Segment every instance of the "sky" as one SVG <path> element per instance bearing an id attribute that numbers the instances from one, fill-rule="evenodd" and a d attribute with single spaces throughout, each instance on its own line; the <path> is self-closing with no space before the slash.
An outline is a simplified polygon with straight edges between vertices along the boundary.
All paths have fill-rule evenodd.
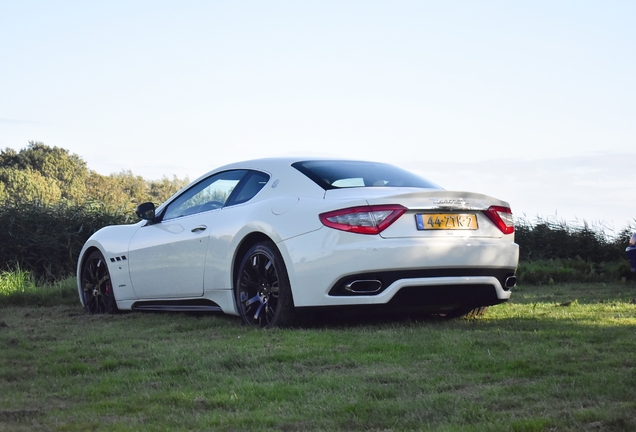
<path id="1" fill-rule="evenodd" d="M 323 0 L 317 1 L 68 1 L 0 0 L 0 148 L 24 149 L 31 140 L 63 148 L 81 156 L 92 170 L 105 174 L 129 170 L 148 179 L 177 176 L 193 179 L 222 164 L 248 159 L 298 154 L 386 161 L 415 171 L 445 188 L 486 193 L 509 202 L 516 217 L 597 224 L 617 231 L 636 221 L 636 2 L 630 1 L 384 1 Z"/>

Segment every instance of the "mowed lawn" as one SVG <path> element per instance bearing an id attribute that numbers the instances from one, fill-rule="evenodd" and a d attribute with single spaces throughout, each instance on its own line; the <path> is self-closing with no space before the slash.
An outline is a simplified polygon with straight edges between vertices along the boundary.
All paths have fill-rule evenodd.
<path id="1" fill-rule="evenodd" d="M 74 301 L 65 300 L 54 306 L 19 306 L 5 301 L 0 309 L 0 430 L 104 430 L 211 430 L 218 431 L 263 430 L 298 431 L 304 430 L 381 431 L 419 430 L 450 431 L 636 431 L 636 282 L 581 285 L 518 286 L 510 303 L 493 307 L 480 319 L 447 321 L 406 318 L 340 319 L 334 323 L 319 320 L 302 328 L 260 330 L 243 327 L 237 318 L 217 315 L 134 313 L 100 316 L 87 315 Z"/>

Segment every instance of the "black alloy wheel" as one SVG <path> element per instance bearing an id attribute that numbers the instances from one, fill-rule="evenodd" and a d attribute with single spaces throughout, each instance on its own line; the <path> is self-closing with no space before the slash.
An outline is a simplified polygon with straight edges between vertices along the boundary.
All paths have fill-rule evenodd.
<path id="1" fill-rule="evenodd" d="M 239 313 L 244 322 L 248 325 L 269 328 L 279 326 L 286 326 L 292 323 L 294 308 L 290 285 L 285 265 L 275 245 L 270 242 L 262 242 L 251 247 L 241 261 L 235 287 L 235 296 Z"/>
<path id="2" fill-rule="evenodd" d="M 88 256 L 84 262 L 81 273 L 81 284 L 84 306 L 87 311 L 92 314 L 115 313 L 117 309 L 110 276 L 106 262 L 100 251 L 94 251 Z"/>

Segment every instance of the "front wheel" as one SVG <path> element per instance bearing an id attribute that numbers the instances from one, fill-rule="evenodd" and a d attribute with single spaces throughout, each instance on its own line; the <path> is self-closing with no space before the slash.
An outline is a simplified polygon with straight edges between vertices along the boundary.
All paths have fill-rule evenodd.
<path id="1" fill-rule="evenodd" d="M 247 325 L 256 326 L 267 328 L 290 325 L 293 319 L 294 307 L 290 284 L 284 262 L 275 245 L 269 241 L 256 244 L 249 249 L 241 261 L 235 286 L 235 297 L 239 314 Z"/>
<path id="2" fill-rule="evenodd" d="M 113 313 L 117 311 L 117 307 L 115 299 L 110 276 L 106 262 L 100 251 L 94 251 L 86 258 L 82 268 L 81 275 L 82 300 L 86 311 L 92 314 Z"/>

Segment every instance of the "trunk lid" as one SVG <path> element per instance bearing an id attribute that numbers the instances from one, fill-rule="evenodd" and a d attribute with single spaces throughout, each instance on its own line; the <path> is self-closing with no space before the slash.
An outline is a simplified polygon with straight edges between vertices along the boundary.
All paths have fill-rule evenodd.
<path id="1" fill-rule="evenodd" d="M 425 190 L 418 188 L 402 188 L 369 187 L 363 188 L 334 189 L 326 191 L 325 199 L 356 201 L 363 198 L 369 205 L 398 204 L 407 208 L 407 212 L 380 234 L 383 238 L 426 237 L 463 237 L 502 238 L 504 235 L 484 213 L 491 206 L 510 207 L 507 202 L 482 194 L 460 191 L 432 190 Z"/>

